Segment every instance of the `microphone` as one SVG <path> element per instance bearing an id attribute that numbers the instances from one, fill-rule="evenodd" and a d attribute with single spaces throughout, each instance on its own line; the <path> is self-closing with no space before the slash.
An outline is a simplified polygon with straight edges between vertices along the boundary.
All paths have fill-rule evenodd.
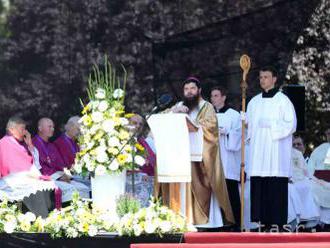
<path id="1" fill-rule="evenodd" d="M 169 94 L 164 94 L 160 96 L 157 100 L 157 104 L 151 111 L 151 113 L 154 113 L 163 109 L 164 109 L 169 106 L 173 99 L 171 95 Z"/>

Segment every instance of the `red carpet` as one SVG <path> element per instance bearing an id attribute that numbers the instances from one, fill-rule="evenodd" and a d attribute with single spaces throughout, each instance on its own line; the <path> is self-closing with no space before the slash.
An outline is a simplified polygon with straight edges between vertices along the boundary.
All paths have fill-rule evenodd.
<path id="1" fill-rule="evenodd" d="M 185 243 L 179 244 L 131 244 L 130 248 L 285 248 L 329 248 L 330 246 L 330 242 L 322 242 L 318 243 L 307 242 L 303 243 L 244 243 L 238 244 L 233 243 L 215 244 L 189 244 Z"/>
<path id="2" fill-rule="evenodd" d="M 330 233 L 247 233 L 206 233 L 204 232 L 200 233 L 194 232 L 196 233 L 186 233 L 184 236 L 184 243 L 178 244 L 179 243 L 165 244 L 131 244 L 131 248 L 330 248 Z"/>
<path id="3" fill-rule="evenodd" d="M 249 232 L 243 233 L 199 233 L 196 232 L 192 233 L 188 233 L 184 234 L 185 243 L 281 243 L 304 242 L 330 242 L 330 233 L 253 233 Z"/>

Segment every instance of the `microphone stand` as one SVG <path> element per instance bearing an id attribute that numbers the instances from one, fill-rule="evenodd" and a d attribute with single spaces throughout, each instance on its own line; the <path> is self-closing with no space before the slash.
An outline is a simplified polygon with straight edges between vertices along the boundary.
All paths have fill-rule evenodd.
<path id="1" fill-rule="evenodd" d="M 133 141 L 133 140 L 136 136 L 138 132 L 139 131 L 135 130 L 127 141 L 123 144 L 118 153 L 119 154 L 122 152 L 126 145 L 130 143 L 132 148 L 132 192 L 133 196 L 135 192 L 135 179 L 134 174 L 135 176 L 134 159 L 134 148 L 131 142 Z M 145 119 L 146 123 L 148 119 L 159 110 L 161 109 L 161 105 L 157 105 L 159 106 L 154 107 L 148 115 L 146 115 Z M 117 157 L 113 157 L 109 164 L 111 164 L 116 158 Z M 162 108 L 168 106 L 168 104 L 163 104 Z"/>

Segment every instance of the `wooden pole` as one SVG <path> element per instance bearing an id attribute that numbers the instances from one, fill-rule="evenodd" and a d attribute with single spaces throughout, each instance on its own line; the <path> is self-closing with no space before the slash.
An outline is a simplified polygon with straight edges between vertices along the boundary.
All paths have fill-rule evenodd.
<path id="1" fill-rule="evenodd" d="M 241 221 L 240 226 L 242 232 L 244 229 L 244 198 L 245 176 L 244 174 L 245 170 L 245 120 L 242 120 L 242 128 L 241 149 L 241 214 L 240 212 Z M 245 55 L 241 55 L 240 62 L 240 66 L 243 71 L 242 81 L 240 87 L 241 87 L 242 97 L 242 112 L 245 113 L 246 111 L 246 91 L 248 86 L 246 81 L 247 75 L 249 71 L 251 66 L 251 62 L 249 56 Z"/>

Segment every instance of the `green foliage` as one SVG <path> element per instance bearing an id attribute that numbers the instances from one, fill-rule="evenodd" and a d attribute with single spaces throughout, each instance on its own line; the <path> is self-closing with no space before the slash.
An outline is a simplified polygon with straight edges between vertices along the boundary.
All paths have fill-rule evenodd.
<path id="1" fill-rule="evenodd" d="M 117 200 L 117 204 L 116 211 L 119 217 L 123 217 L 125 214 L 130 213 L 134 214 L 135 213 L 141 208 L 141 205 L 138 199 L 137 199 L 133 196 L 130 194 L 124 194 Z"/>
<path id="2" fill-rule="evenodd" d="M 88 82 L 87 93 L 90 100 L 95 100 L 95 94 L 98 88 L 104 89 L 106 93 L 106 97 L 109 101 L 113 101 L 113 93 L 115 89 L 120 88 L 125 92 L 127 77 L 127 72 L 124 66 L 121 66 L 123 73 L 122 77 L 118 76 L 115 68 L 113 68 L 106 54 L 104 60 L 103 68 L 96 64 L 93 65 L 93 70 L 89 77 Z M 121 100 L 122 103 L 124 103 L 124 96 Z"/>

